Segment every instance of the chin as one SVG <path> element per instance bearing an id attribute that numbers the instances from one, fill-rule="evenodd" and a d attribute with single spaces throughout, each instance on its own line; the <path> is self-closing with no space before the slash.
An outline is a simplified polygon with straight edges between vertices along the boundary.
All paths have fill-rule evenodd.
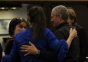
<path id="1" fill-rule="evenodd" d="M 55 27 L 57 26 L 53 24 L 53 27 Z"/>

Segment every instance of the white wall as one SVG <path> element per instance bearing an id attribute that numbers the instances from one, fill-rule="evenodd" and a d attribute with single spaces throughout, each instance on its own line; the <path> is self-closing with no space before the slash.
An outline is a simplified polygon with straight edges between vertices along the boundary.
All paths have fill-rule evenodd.
<path id="1" fill-rule="evenodd" d="M 0 11 L 0 19 L 11 19 L 15 17 L 22 17 L 26 19 L 27 15 L 27 4 L 22 4 L 22 8 L 21 8 L 18 10 L 12 10 L 4 11 Z"/>
<path id="2" fill-rule="evenodd" d="M 26 19 L 27 21 L 27 4 L 22 4 L 22 8 L 21 8 L 18 10 L 12 10 L 4 11 L 0 11 L 0 19 L 11 19 L 17 17 L 21 17 Z M 4 37 L 9 37 L 7 36 L 0 36 L 0 42 L 4 40 L 1 39 Z"/>

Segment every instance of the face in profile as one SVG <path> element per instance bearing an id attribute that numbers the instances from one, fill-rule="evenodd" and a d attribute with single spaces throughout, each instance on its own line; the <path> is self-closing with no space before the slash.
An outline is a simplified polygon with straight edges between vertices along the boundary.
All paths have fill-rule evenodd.
<path id="1" fill-rule="evenodd" d="M 69 25 L 73 25 L 71 24 L 75 21 L 73 19 L 72 21 L 69 17 L 67 21 L 69 24 Z"/>
<path id="2" fill-rule="evenodd" d="M 60 19 L 59 16 L 56 16 L 53 10 L 51 13 L 51 22 L 53 23 L 53 27 L 54 27 L 58 26 L 60 22 L 59 19 Z"/>
<path id="3" fill-rule="evenodd" d="M 18 34 L 17 33 L 22 31 L 26 29 L 27 26 L 25 22 L 21 22 L 21 23 L 16 25 L 14 32 L 14 35 Z"/>

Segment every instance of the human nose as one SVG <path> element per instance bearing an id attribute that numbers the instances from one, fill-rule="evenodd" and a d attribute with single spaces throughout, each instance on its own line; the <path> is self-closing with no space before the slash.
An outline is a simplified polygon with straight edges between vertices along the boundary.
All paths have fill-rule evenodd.
<path id="1" fill-rule="evenodd" d="M 22 29 L 23 30 L 25 30 L 24 26 Z"/>
<path id="2" fill-rule="evenodd" d="M 51 18 L 51 23 L 53 21 Z"/>

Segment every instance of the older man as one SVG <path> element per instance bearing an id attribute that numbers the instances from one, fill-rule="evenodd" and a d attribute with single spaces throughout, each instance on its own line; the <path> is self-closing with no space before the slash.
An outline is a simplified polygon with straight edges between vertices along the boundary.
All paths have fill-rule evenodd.
<path id="1" fill-rule="evenodd" d="M 56 55 L 52 49 L 49 50 L 51 51 L 46 51 L 38 50 L 37 52 L 36 48 L 37 49 L 33 44 L 31 45 L 29 50 L 31 51 L 30 54 L 32 53 L 33 54 L 37 53 L 37 57 L 42 58 L 40 59 L 47 60 L 49 62 L 79 62 L 78 58 L 79 59 L 80 48 L 79 45 L 79 40 L 77 36 L 76 38 L 74 38 L 71 44 L 71 47 L 69 44 L 68 47 L 70 47 L 69 50 L 68 55 L 67 53 L 64 57 L 63 54 L 61 57 L 60 55 L 58 59 L 57 57 L 57 53 Z M 58 29 L 55 31 L 55 32 L 56 37 L 60 40 L 61 39 L 65 39 L 66 41 L 69 36 L 69 32 L 70 28 L 76 28 L 73 26 L 69 26 L 68 22 L 67 24 L 68 16 L 68 10 L 65 6 L 61 5 L 57 6 L 52 9 L 51 16 L 51 22 L 54 24 L 52 25 Z M 33 53 L 34 51 L 35 49 L 35 53 Z M 60 54 L 62 54 L 61 51 Z"/>

